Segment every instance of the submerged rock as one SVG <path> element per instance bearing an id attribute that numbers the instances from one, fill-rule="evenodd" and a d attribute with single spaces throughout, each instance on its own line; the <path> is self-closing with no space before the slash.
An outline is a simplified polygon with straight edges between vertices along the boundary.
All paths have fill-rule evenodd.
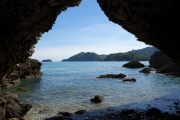
<path id="1" fill-rule="evenodd" d="M 87 111 L 85 110 L 79 110 L 74 113 L 77 114 L 81 115 L 85 113 Z"/>
<path id="2" fill-rule="evenodd" d="M 125 82 L 136 82 L 136 79 L 131 77 L 127 77 L 122 81 Z"/>
<path id="3" fill-rule="evenodd" d="M 44 119 L 46 120 L 74 120 L 72 118 L 65 116 L 58 115 L 48 118 Z"/>
<path id="4" fill-rule="evenodd" d="M 103 97 L 98 95 L 95 95 L 94 97 L 89 100 L 93 103 L 99 103 L 103 102 Z"/>
<path id="5" fill-rule="evenodd" d="M 140 71 L 138 72 L 143 73 L 151 73 L 153 71 L 157 71 L 153 68 L 147 68 L 149 67 L 145 68 L 144 68 Z"/>
<path id="6" fill-rule="evenodd" d="M 24 104 L 20 103 L 19 99 L 18 101 L 18 96 L 16 94 L 8 93 L 1 93 L 0 96 L 0 120 L 5 120 L 3 119 L 7 120 L 13 118 L 20 118 L 22 117 L 31 109 L 32 105 L 28 104 Z"/>
<path id="7" fill-rule="evenodd" d="M 121 73 L 119 74 L 111 74 L 101 75 L 96 78 L 125 78 L 126 76 L 127 75 Z"/>
<path id="8" fill-rule="evenodd" d="M 67 116 L 71 116 L 72 114 L 73 113 L 65 112 L 59 112 L 58 115 Z"/>
<path id="9" fill-rule="evenodd" d="M 16 84 L 20 82 L 20 80 L 25 79 L 40 78 L 42 74 L 40 71 L 41 67 L 41 63 L 37 60 L 33 59 L 27 59 L 25 63 L 21 63 L 16 65 L 11 73 L 5 77 L 5 78 L 0 86 L 4 87 L 2 88 L 7 88 L 11 87 L 11 86 Z"/>
<path id="10" fill-rule="evenodd" d="M 138 61 L 131 61 L 123 65 L 123 67 L 128 68 L 141 68 L 146 66 Z"/>
<path id="11" fill-rule="evenodd" d="M 49 111 L 49 109 L 43 109 L 38 112 L 40 114 L 47 114 Z"/>

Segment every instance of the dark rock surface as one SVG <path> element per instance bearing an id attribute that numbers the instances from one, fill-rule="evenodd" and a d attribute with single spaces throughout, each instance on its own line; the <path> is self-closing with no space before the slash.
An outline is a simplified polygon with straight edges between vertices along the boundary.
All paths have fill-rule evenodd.
<path id="1" fill-rule="evenodd" d="M 120 111 L 112 113 L 108 113 L 100 116 L 97 115 L 85 117 L 81 116 L 80 119 L 83 120 L 179 120 L 180 118 L 180 116 L 178 115 L 172 114 L 166 113 L 168 112 L 163 112 L 157 108 L 152 108 L 154 107 L 150 108 L 149 108 L 145 110 L 137 109 L 124 109 Z M 59 115 L 58 117 L 58 115 L 54 117 L 48 118 L 45 120 L 79 120 L 78 117 L 73 117 L 74 115 L 73 113 L 71 116 L 65 116 Z M 76 115 L 78 114 L 74 114 Z"/>
<path id="2" fill-rule="evenodd" d="M 142 73 L 151 73 L 152 71 L 156 71 L 156 69 L 147 67 L 145 68 L 144 68 L 138 72 Z"/>
<path id="3" fill-rule="evenodd" d="M 85 110 L 79 110 L 74 113 L 77 114 L 81 115 L 85 113 L 87 111 Z"/>
<path id="4" fill-rule="evenodd" d="M 150 63 L 150 67 L 156 68 L 158 73 L 162 73 L 167 75 L 171 75 L 180 76 L 180 67 L 179 65 L 174 63 L 169 57 L 162 52 L 158 51 L 156 52 L 151 56 Z"/>
<path id="5" fill-rule="evenodd" d="M 179 120 L 180 118 L 180 116 L 172 114 L 166 113 L 161 112 L 159 109 L 155 108 L 149 108 L 149 109 L 142 111 L 143 110 L 138 110 L 132 109 L 122 110 L 121 112 L 117 113 L 108 114 L 103 117 L 102 117 L 98 120 Z M 91 119 L 86 119 L 89 120 L 93 120 Z"/>
<path id="6" fill-rule="evenodd" d="M 11 87 L 11 86 L 16 84 L 16 83 L 20 82 L 21 79 L 25 79 L 40 78 L 40 77 L 42 73 L 40 71 L 41 67 L 41 63 L 37 60 L 33 59 L 28 59 L 23 63 L 17 64 L 14 68 L 12 72 L 5 77 L 3 83 L 2 81 L 1 87 L 6 88 Z M 24 89 L 23 87 L 22 89 Z"/>
<path id="7" fill-rule="evenodd" d="M 18 101 L 18 96 L 14 94 L 10 93 L 1 93 L 0 96 L 0 120 L 5 120 L 3 119 L 7 120 L 11 118 L 21 118 L 31 109 L 32 105 L 28 104 L 24 104 L 20 103 L 19 99 Z"/>
<path id="8" fill-rule="evenodd" d="M 123 79 L 123 82 L 136 82 L 136 79 L 131 77 L 125 77 L 127 78 Z"/>
<path id="9" fill-rule="evenodd" d="M 109 20 L 122 26 L 123 28 L 132 33 L 137 37 L 139 41 L 143 41 L 147 44 L 155 46 L 158 49 L 162 51 L 167 54 L 170 58 L 172 58 L 174 62 L 180 64 L 180 51 L 179 47 L 180 31 L 178 30 L 180 27 L 180 15 L 178 11 L 180 11 L 180 1 L 178 0 L 97 0 L 100 6 L 106 15 L 108 16 Z"/>
<path id="10" fill-rule="evenodd" d="M 102 96 L 96 95 L 94 97 L 89 100 L 93 103 L 99 103 L 103 102 L 103 98 L 104 99 Z"/>
<path id="11" fill-rule="evenodd" d="M 138 61 L 131 61 L 123 65 L 123 67 L 130 68 L 141 68 L 146 66 Z"/>
<path id="12" fill-rule="evenodd" d="M 52 27 L 57 17 L 61 12 L 66 10 L 68 7 L 72 7 L 78 5 L 80 2 L 80 0 L 12 0 L 1 0 L 0 3 L 0 24 L 1 28 L 0 37 L 0 81 L 3 81 L 3 77 L 10 72 L 11 72 L 12 69 L 16 64 L 25 62 L 28 57 L 32 55 L 33 51 L 33 46 L 38 42 L 39 38 L 44 32 L 48 32 Z"/>
<path id="13" fill-rule="evenodd" d="M 65 112 L 60 112 L 57 114 L 64 116 L 71 116 L 72 114 L 73 113 Z"/>
<path id="14" fill-rule="evenodd" d="M 155 52 L 154 53 L 150 58 L 150 62 L 149 60 L 150 67 L 157 69 L 161 68 L 162 67 L 167 63 L 172 60 L 166 55 L 162 52 L 161 51 L 157 51 Z"/>
<path id="15" fill-rule="evenodd" d="M 121 73 L 119 74 L 111 74 L 101 75 L 96 78 L 125 78 L 126 76 L 127 75 Z"/>

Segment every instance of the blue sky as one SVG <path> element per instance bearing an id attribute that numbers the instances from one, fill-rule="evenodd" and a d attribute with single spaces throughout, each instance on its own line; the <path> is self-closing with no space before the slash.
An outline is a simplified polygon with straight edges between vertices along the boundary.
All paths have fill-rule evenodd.
<path id="1" fill-rule="evenodd" d="M 130 51 L 128 50 L 143 48 L 147 46 L 143 43 L 136 40 L 135 36 L 121 28 L 122 27 L 109 21 L 105 14 L 101 10 L 96 1 L 97 0 L 82 0 L 82 3 L 77 7 L 69 8 L 64 12 L 59 15 L 53 27 L 49 32 L 44 34 L 41 39 L 36 46 L 34 55 L 32 57 L 40 60 L 44 59 L 49 58 L 55 61 L 59 61 L 69 57 L 80 52 L 95 52 L 99 54 L 105 54 L 121 52 Z"/>

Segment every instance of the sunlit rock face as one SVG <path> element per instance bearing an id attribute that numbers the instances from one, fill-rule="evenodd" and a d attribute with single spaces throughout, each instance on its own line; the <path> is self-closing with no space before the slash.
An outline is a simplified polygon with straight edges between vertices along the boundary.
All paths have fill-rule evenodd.
<path id="1" fill-rule="evenodd" d="M 56 19 L 57 15 L 61 13 L 62 11 L 66 10 L 66 8 L 75 6 L 79 4 L 81 0 L 1 0 L 0 3 L 0 24 L 1 28 L 0 37 L 0 81 L 2 81 L 6 74 L 10 72 L 14 65 L 18 63 L 24 62 L 32 53 L 31 48 L 32 50 L 32 46 L 36 44 L 38 40 L 42 33 L 46 32 L 51 29 Z"/>
<path id="2" fill-rule="evenodd" d="M 122 26 L 123 28 L 132 33 L 137 37 L 139 41 L 142 41 L 148 44 L 152 45 L 161 50 L 174 60 L 175 62 L 180 64 L 180 49 L 179 45 L 180 35 L 180 31 L 178 30 L 180 27 L 180 13 L 179 15 L 180 7 L 180 0 L 97 0 L 100 6 L 104 12 L 109 18 L 109 20 Z"/>

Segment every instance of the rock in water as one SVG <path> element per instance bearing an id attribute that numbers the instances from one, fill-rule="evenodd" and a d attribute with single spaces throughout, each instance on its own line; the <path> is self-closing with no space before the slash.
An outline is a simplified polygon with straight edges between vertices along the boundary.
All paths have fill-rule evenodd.
<path id="1" fill-rule="evenodd" d="M 138 61 L 131 61 L 123 65 L 123 67 L 128 68 L 141 68 L 146 66 Z"/>
<path id="2" fill-rule="evenodd" d="M 127 77 L 122 81 L 125 82 L 136 82 L 136 79 L 131 77 Z"/>
<path id="3" fill-rule="evenodd" d="M 32 105 L 28 104 L 24 104 L 20 103 L 19 99 L 18 101 L 18 96 L 16 94 L 8 93 L 1 93 L 0 96 L 0 120 L 5 120 L 3 119 L 7 120 L 13 118 L 20 118 L 22 117 L 31 109 Z"/>
<path id="4" fill-rule="evenodd" d="M 156 71 L 156 69 L 152 68 L 147 68 L 149 67 L 145 68 L 144 68 L 140 71 L 138 72 L 143 73 L 151 73 L 151 71 Z"/>
<path id="5" fill-rule="evenodd" d="M 77 111 L 73 114 L 77 114 L 81 115 L 85 113 L 87 111 L 85 110 L 79 110 Z"/>
<path id="6" fill-rule="evenodd" d="M 96 78 L 125 78 L 126 76 L 127 75 L 121 73 L 119 74 L 111 74 L 101 75 Z"/>
<path id="7" fill-rule="evenodd" d="M 65 112 L 59 112 L 58 115 L 67 116 L 71 116 L 72 114 L 73 113 Z"/>
<path id="8" fill-rule="evenodd" d="M 10 74 L 6 76 L 2 83 L 2 85 L 0 85 L 1 86 L 4 88 L 8 88 L 12 86 L 13 85 L 18 84 L 16 83 L 20 82 L 21 79 L 25 79 L 40 78 L 40 77 L 42 74 L 40 71 L 41 67 L 41 63 L 37 60 L 33 59 L 28 58 L 30 59 L 27 59 L 25 63 L 21 63 L 16 65 L 13 70 Z"/>
<path id="9" fill-rule="evenodd" d="M 91 97 L 91 102 L 94 103 L 99 103 L 103 102 L 103 97 L 98 95 L 94 96 L 92 99 Z"/>

